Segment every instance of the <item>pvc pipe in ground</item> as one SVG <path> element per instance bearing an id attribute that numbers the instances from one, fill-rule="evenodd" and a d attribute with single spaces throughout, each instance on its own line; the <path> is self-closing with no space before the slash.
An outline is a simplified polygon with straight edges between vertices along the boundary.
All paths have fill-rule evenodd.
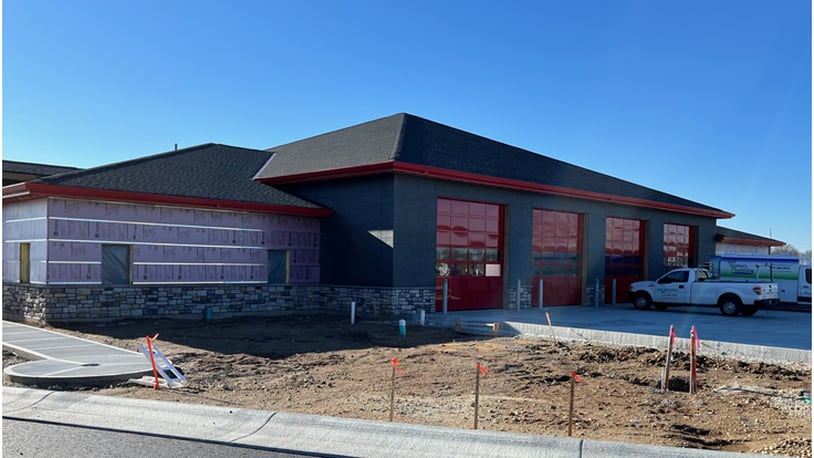
<path id="1" fill-rule="evenodd" d="M 355 301 L 352 301 L 351 304 L 350 319 L 350 323 L 355 325 L 356 302 L 355 304 Z"/>
<path id="2" fill-rule="evenodd" d="M 421 309 L 423 310 L 420 310 L 419 321 L 420 326 L 425 326 L 425 310 Z"/>
<path id="3" fill-rule="evenodd" d="M 543 280 L 541 277 L 538 281 L 538 306 L 541 311 L 543 308 Z"/>

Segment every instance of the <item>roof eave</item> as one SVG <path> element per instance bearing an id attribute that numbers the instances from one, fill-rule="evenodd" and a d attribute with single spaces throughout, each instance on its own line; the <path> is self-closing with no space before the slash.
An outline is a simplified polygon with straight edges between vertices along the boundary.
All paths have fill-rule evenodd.
<path id="1" fill-rule="evenodd" d="M 552 195 L 650 208 L 715 218 L 733 218 L 735 214 L 715 209 L 700 208 L 629 197 L 601 193 L 570 188 L 488 176 L 397 161 L 389 161 L 380 163 L 288 175 L 284 176 L 259 178 L 258 181 L 271 185 L 302 183 L 389 173 L 395 173 L 483 185 Z"/>
<path id="2" fill-rule="evenodd" d="M 29 200 L 34 198 L 55 197 L 76 198 L 138 203 L 185 206 L 190 207 L 248 211 L 279 214 L 325 218 L 333 216 L 333 209 L 301 207 L 214 199 L 121 191 L 42 184 L 29 182 L 11 185 L 3 188 L 3 201 Z"/>
<path id="3" fill-rule="evenodd" d="M 774 247 L 778 247 L 786 245 L 786 243 L 781 241 L 773 240 L 759 240 L 725 236 L 719 234 L 716 238 L 716 242 L 729 243 L 740 245 Z"/>

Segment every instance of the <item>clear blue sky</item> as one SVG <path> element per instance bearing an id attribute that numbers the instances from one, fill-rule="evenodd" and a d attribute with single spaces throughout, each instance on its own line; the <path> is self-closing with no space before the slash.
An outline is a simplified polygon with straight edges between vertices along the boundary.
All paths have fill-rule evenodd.
<path id="1" fill-rule="evenodd" d="M 265 148 L 400 112 L 407 112 L 734 213 L 736 218 L 718 222 L 725 226 L 786 241 L 801 250 L 811 249 L 811 8 L 809 0 L 569 1 L 420 0 L 401 2 L 349 0 L 130 1 L 120 0 L 4 0 L 3 5 L 3 155 L 4 159 L 89 167 L 208 142 Z"/>

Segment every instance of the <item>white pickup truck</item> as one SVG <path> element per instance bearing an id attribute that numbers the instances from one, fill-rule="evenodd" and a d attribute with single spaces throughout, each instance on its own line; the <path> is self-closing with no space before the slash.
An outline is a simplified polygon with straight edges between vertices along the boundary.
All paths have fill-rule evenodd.
<path id="1" fill-rule="evenodd" d="M 655 281 L 641 281 L 632 283 L 629 290 L 629 298 L 637 309 L 647 309 L 653 306 L 659 310 L 664 310 L 670 305 L 718 306 L 724 316 L 735 316 L 739 314 L 746 316 L 754 315 L 760 306 L 773 305 L 778 303 L 778 283 L 762 282 L 725 281 L 711 279 L 710 272 L 702 268 L 679 268 L 666 273 Z"/>

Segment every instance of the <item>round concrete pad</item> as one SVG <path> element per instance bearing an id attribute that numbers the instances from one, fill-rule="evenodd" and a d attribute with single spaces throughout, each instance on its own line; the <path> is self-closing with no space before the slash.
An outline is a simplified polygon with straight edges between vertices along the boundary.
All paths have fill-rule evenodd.
<path id="1" fill-rule="evenodd" d="M 41 360 L 24 363 L 8 367 L 4 371 L 11 381 L 28 385 L 81 384 L 114 383 L 152 374 L 152 369 L 150 365 L 145 363 L 145 357 L 121 358 L 119 362 L 112 363 L 80 363 L 56 360 Z"/>

